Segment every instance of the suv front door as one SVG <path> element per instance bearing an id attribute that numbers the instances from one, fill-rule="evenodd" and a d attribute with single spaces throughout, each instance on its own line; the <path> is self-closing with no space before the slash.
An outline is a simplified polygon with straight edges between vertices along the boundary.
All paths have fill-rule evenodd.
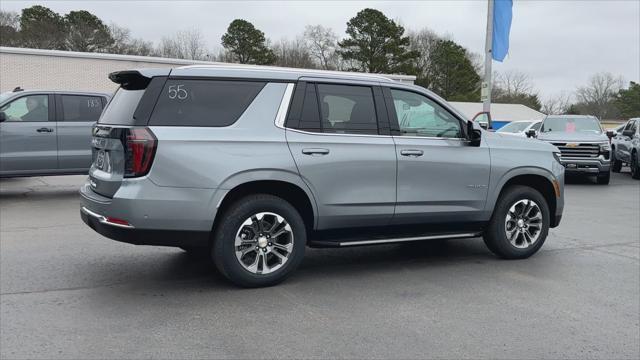
<path id="1" fill-rule="evenodd" d="M 398 163 L 397 180 L 397 203 L 392 224 L 421 223 L 448 223 L 452 219 L 466 223 L 478 221 L 482 218 L 487 195 L 490 171 L 490 154 L 486 145 L 470 146 L 463 128 L 466 123 L 437 102 L 420 93 L 401 89 L 385 88 L 384 93 L 395 143 Z"/>
<path id="2" fill-rule="evenodd" d="M 339 84 L 302 82 L 297 85 L 286 125 L 286 135 L 290 150 L 301 176 L 313 193 L 318 207 L 318 229 L 345 227 L 374 226 L 383 226 L 388 224 L 392 217 L 396 198 L 396 162 L 394 144 L 390 135 L 380 135 L 378 123 L 386 123 L 388 133 L 388 122 L 386 114 L 376 109 L 378 101 L 382 105 L 382 93 L 379 87 Z"/>
<path id="3" fill-rule="evenodd" d="M 5 121 L 0 124 L 0 174 L 5 175 L 27 175 L 31 173 L 41 173 L 55 171 L 57 167 L 57 153 L 56 124 L 53 120 L 54 115 L 53 96 L 45 94 L 31 94 L 18 97 L 2 106 L 0 111 L 5 113 Z"/>

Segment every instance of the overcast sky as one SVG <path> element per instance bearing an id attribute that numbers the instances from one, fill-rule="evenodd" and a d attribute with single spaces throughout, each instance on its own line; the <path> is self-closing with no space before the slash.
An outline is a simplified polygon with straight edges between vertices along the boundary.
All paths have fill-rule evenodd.
<path id="1" fill-rule="evenodd" d="M 486 20 L 486 0 L 463 1 L 219 1 L 15 1 L 1 0 L 0 9 L 17 11 L 35 4 L 41 4 L 63 14 L 71 10 L 86 9 L 108 23 L 112 22 L 129 28 L 134 36 L 157 42 L 162 38 L 179 30 L 200 29 L 207 39 L 209 47 L 217 52 L 222 34 L 233 19 L 244 18 L 260 29 L 274 42 L 285 37 L 292 38 L 302 33 L 307 24 L 321 24 L 332 28 L 340 36 L 344 36 L 347 21 L 365 7 L 377 8 L 391 18 L 399 21 L 408 29 L 429 28 L 440 34 L 445 34 L 472 51 L 483 54 Z M 514 69 L 529 74 L 536 88 L 544 98 L 563 92 L 570 92 L 587 81 L 588 77 L 597 72 L 607 71 L 623 77 L 626 82 L 640 80 L 640 0 L 544 0 L 514 0 L 510 50 L 503 64 L 494 62 L 494 70 L 503 71 Z"/>

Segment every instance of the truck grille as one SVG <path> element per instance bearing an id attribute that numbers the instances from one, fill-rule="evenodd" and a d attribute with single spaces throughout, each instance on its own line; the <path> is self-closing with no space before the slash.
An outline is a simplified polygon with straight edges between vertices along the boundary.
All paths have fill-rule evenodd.
<path id="1" fill-rule="evenodd" d="M 598 158 L 600 149 L 599 144 L 585 143 L 586 144 L 574 143 L 551 143 L 560 149 L 561 153 L 561 157 L 574 158 Z"/>

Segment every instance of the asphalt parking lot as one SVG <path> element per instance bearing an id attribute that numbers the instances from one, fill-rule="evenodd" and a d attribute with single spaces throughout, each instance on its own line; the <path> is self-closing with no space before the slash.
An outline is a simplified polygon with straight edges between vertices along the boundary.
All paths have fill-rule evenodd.
<path id="1" fill-rule="evenodd" d="M 77 189 L 85 177 L 26 178 L 0 180 L 0 358 L 459 358 L 640 358 L 640 182 L 631 179 L 626 168 L 624 174 L 614 174 L 609 187 L 578 179 L 571 180 L 566 189 L 567 204 L 561 227 L 552 230 L 542 250 L 529 260 L 501 261 L 490 254 L 480 239 L 461 240 L 342 249 L 310 249 L 299 271 L 286 282 L 273 288 L 246 290 L 233 287 L 205 260 L 192 258 L 179 249 L 134 246 L 105 239 L 84 225 L 79 218 Z"/>

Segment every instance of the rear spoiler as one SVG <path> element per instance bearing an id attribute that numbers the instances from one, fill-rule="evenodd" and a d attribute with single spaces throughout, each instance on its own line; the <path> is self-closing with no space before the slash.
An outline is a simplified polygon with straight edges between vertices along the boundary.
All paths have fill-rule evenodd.
<path id="1" fill-rule="evenodd" d="M 172 69 L 150 69 L 132 70 L 128 70 L 113 72 L 108 75 L 109 79 L 115 83 L 119 84 L 123 89 L 130 90 L 139 90 L 146 89 L 154 76 L 168 76 Z"/>

